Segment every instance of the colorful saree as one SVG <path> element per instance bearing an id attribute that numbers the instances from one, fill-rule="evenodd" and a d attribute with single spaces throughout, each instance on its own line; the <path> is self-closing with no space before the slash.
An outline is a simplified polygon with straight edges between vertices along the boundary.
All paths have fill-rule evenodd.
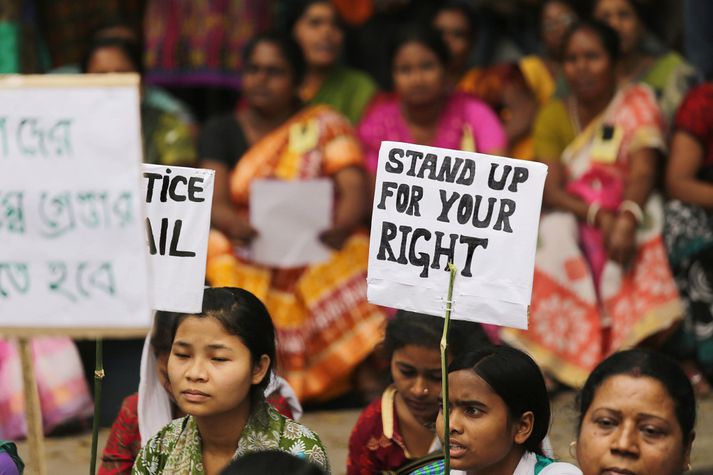
<path id="1" fill-rule="evenodd" d="M 400 429 L 395 402 L 396 390 L 395 386 L 389 386 L 383 393 L 381 398 L 372 401 L 363 411 L 353 429 L 349 441 L 349 451 L 347 461 L 347 475 L 365 475 L 390 473 L 416 460 L 409 452 Z M 434 440 L 428 452 L 442 454 L 441 445 L 434 431 Z"/>
<path id="2" fill-rule="evenodd" d="M 287 379 L 301 401 L 335 396 L 348 390 L 351 372 L 372 350 L 382 337 L 382 327 L 385 315 L 383 310 L 368 303 L 366 297 L 366 279 L 369 237 L 364 233 L 354 233 L 340 251 L 333 251 L 329 260 L 321 264 L 291 269 L 279 269 L 260 266 L 236 255 L 226 237 L 215 229 L 210 236 L 206 276 L 211 285 L 240 287 L 251 291 L 266 304 L 277 330 L 278 350 L 278 372 Z M 363 166 L 362 152 L 346 119 L 327 106 L 312 106 L 304 109 L 279 128 L 251 147 L 239 161 L 230 177 L 231 195 L 236 208 L 247 216 L 250 185 L 253 180 L 269 178 L 289 181 L 330 176 L 347 167 Z"/>
<path id="3" fill-rule="evenodd" d="M 636 253 L 630 268 L 625 268 L 607 259 L 602 235 L 597 229 L 578 222 L 572 213 L 560 211 L 544 212 L 540 222 L 529 326 L 528 331 L 504 330 L 501 335 L 505 341 L 528 351 L 543 369 L 565 384 L 576 387 L 581 386 L 590 372 L 601 360 L 614 351 L 633 346 L 656 333 L 669 328 L 681 318 L 682 310 L 677 290 L 669 266 L 661 233 L 663 222 L 662 199 L 653 193 L 644 208 L 644 221 L 636 233 Z M 615 211 L 623 199 L 629 155 L 643 148 L 664 149 L 663 122 L 652 92 L 646 86 L 634 85 L 621 90 L 601 115 L 593 120 L 566 148 L 561 158 L 568 175 L 567 190 L 588 202 L 598 202 L 602 208 Z M 621 137 L 615 155 L 608 159 L 602 158 L 598 143 L 605 127 L 615 128 L 614 137 Z"/>
<path id="4" fill-rule="evenodd" d="M 484 153 L 500 153 L 506 149 L 507 139 L 502 124 L 497 116 L 484 101 L 471 96 L 463 92 L 459 91 L 450 94 L 445 103 L 439 119 L 435 135 L 431 143 L 424 145 Z M 414 143 L 408 124 L 403 115 L 401 101 L 394 95 L 376 99 L 367 110 L 358 128 L 359 137 L 365 149 L 367 170 L 374 174 L 376 173 L 379 149 L 382 141 L 387 140 Z"/>
<path id="5" fill-rule="evenodd" d="M 377 91 L 377 85 L 369 76 L 360 71 L 347 68 L 339 67 L 332 72 L 319 89 L 312 94 L 303 94 L 302 99 L 312 105 L 325 104 L 331 106 L 349 119 L 352 124 L 358 123 L 365 109 Z"/>
<path id="6" fill-rule="evenodd" d="M 657 101 L 666 122 L 667 126 L 671 126 L 675 114 L 689 89 L 699 82 L 700 78 L 695 68 L 688 64 L 682 56 L 675 52 L 669 52 L 658 57 L 648 69 L 641 74 L 638 80 L 652 88 L 656 95 Z"/>
<path id="7" fill-rule="evenodd" d="M 678 200 L 671 200 L 666 204 L 664 234 L 673 271 L 686 311 L 684 323 L 673 336 L 666 349 L 681 360 L 693 359 L 708 379 L 713 382 L 713 210 Z M 703 150 L 703 159 L 697 174 L 699 180 L 713 184 L 713 107 L 713 83 L 707 82 L 693 89 L 686 97 L 676 115 L 675 129 L 688 134 L 699 142 Z"/>
<path id="8" fill-rule="evenodd" d="M 242 432 L 233 458 L 260 451 L 279 450 L 295 455 L 319 466 L 328 474 L 330 470 L 325 448 L 317 435 L 306 427 L 281 415 L 267 404 L 262 404 L 250 417 Z M 141 449 L 134 465 L 132 473 L 136 475 L 158 475 L 162 474 L 181 475 L 204 475 L 201 438 L 195 419 L 191 416 L 186 416 L 169 423 Z"/>

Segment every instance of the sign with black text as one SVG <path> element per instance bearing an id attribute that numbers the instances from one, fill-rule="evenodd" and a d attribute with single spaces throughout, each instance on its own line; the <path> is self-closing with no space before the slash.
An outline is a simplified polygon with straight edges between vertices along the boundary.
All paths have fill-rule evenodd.
<path id="1" fill-rule="evenodd" d="M 527 314 L 531 296 L 536 244 L 542 196 L 547 169 L 545 164 L 474 153 L 387 141 L 381 143 L 375 190 L 371 232 L 368 277 L 368 299 L 375 304 L 443 317 L 449 280 L 448 262 L 453 261 L 458 270 L 453 293 L 452 318 L 527 329 Z"/>
<path id="2" fill-rule="evenodd" d="M 145 164 L 142 169 L 145 188 L 146 224 L 147 245 L 152 269 L 153 309 L 191 313 L 199 313 L 202 307 L 208 236 L 209 232 L 214 176 L 214 170 Z"/>

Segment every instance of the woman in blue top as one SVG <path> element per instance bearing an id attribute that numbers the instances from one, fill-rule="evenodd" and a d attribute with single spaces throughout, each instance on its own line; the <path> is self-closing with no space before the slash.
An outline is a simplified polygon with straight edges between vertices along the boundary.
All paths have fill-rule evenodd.
<path id="1" fill-rule="evenodd" d="M 444 434 L 443 413 L 439 413 L 436 424 L 439 439 L 450 438 L 450 474 L 489 475 L 581 475 L 581 471 L 571 464 L 557 462 L 543 455 L 542 442 L 546 435 L 550 424 L 550 413 L 549 400 L 543 376 L 535 362 L 525 353 L 509 347 L 492 347 L 467 354 L 453 361 L 449 366 L 449 434 Z M 442 460 L 415 471 L 412 475 L 444 474 L 444 464 Z"/>

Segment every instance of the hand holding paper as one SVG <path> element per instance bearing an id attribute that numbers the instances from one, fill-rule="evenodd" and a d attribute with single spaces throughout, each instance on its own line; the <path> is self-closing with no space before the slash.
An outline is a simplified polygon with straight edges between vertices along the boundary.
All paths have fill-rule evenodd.
<path id="1" fill-rule="evenodd" d="M 323 261 L 329 258 L 330 251 L 319 239 L 320 234 L 331 227 L 333 188 L 331 180 L 326 179 L 289 182 L 274 180 L 257 180 L 251 185 L 250 208 L 250 218 L 251 224 L 258 234 L 251 244 L 252 260 L 263 265 L 285 268 L 302 266 Z"/>

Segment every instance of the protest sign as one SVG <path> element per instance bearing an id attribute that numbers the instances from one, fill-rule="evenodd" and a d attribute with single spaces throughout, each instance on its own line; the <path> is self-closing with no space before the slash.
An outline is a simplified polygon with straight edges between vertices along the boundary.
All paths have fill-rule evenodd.
<path id="1" fill-rule="evenodd" d="M 458 270 L 453 291 L 452 318 L 527 329 L 527 311 L 531 295 L 537 233 L 542 195 L 547 168 L 544 164 L 453 150 L 395 142 L 382 142 L 376 180 L 370 244 L 368 279 L 368 299 L 376 304 L 438 316 L 442 316 L 446 308 L 445 297 L 449 284 L 448 262 L 452 261 Z"/>
<path id="2" fill-rule="evenodd" d="M 120 335 L 144 333 L 150 325 L 150 310 L 146 244 L 140 176 L 141 152 L 138 75 L 104 75 L 100 77 L 78 76 L 10 76 L 0 80 L 0 245 L 0 334 L 55 333 L 82 336 L 97 334 Z"/>
<path id="3" fill-rule="evenodd" d="M 143 170 L 146 210 L 146 235 L 152 270 L 153 308 L 159 310 L 193 313 L 200 313 L 202 306 L 208 236 L 209 232 L 214 176 L 214 170 L 144 164 Z"/>

